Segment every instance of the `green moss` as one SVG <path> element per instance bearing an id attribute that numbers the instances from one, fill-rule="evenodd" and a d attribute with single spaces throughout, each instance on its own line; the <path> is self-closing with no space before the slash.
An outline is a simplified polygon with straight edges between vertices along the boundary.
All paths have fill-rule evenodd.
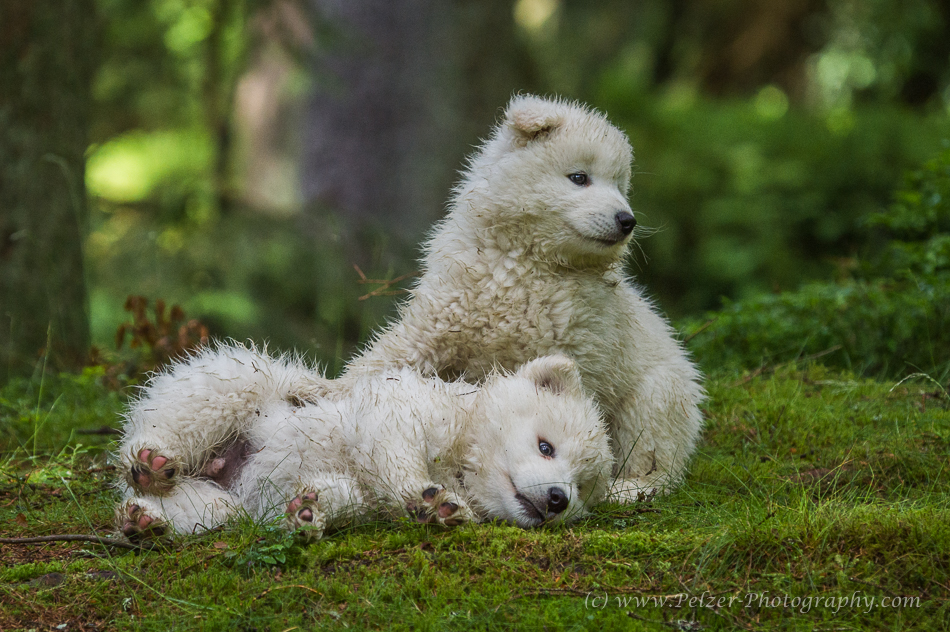
<path id="1" fill-rule="evenodd" d="M 590 516 L 568 527 L 528 531 L 493 523 L 447 530 L 401 521 L 377 521 L 346 529 L 314 544 L 304 544 L 267 525 L 239 519 L 219 531 L 187 538 L 150 552 L 106 551 L 92 544 L 56 544 L 34 547 L 3 545 L 3 557 L 14 561 L 0 572 L 0 627 L 94 623 L 111 629 L 282 630 L 293 628 L 430 630 L 657 629 L 658 621 L 685 621 L 681 629 L 802 629 L 842 626 L 857 630 L 941 628 L 946 620 L 950 562 L 950 401 L 928 381 L 880 382 L 817 365 L 796 369 L 785 367 L 767 374 L 724 374 L 711 380 L 705 436 L 685 483 L 672 494 L 637 506 L 601 505 Z M 114 496 L 107 483 L 112 472 L 90 471 L 90 453 L 71 458 L 54 442 L 56 456 L 42 455 L 48 469 L 69 468 L 72 477 L 29 483 L 34 459 L 7 458 L 0 477 L 0 528 L 3 536 L 109 532 Z M 881 608 L 881 598 L 919 598 L 919 605 Z M 713 597 L 732 597 L 734 603 L 714 610 L 698 603 Z M 89 381 L 81 389 L 90 400 L 110 397 Z M 875 598 L 872 609 L 829 600 Z M 35 580 L 55 571 L 65 578 L 51 587 Z M 787 597 L 798 606 L 770 605 L 770 599 Z M 607 606 L 591 608 L 591 598 L 607 596 Z M 264 560 L 277 546 L 285 559 Z M 8 434 L 3 446 L 16 449 Z"/>

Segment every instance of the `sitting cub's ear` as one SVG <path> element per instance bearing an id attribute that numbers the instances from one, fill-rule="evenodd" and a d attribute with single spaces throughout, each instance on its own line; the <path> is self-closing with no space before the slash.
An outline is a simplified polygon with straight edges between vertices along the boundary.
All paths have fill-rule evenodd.
<path id="1" fill-rule="evenodd" d="M 531 380 L 540 388 L 551 391 L 556 394 L 568 392 L 574 393 L 581 392 L 583 388 L 580 374 L 574 361 L 563 355 L 553 355 L 539 358 L 525 364 L 517 371 L 517 375 Z"/>
<path id="2" fill-rule="evenodd" d="M 514 134 L 514 141 L 522 147 L 534 139 L 545 136 L 561 125 L 562 121 L 556 110 L 556 103 L 533 96 L 521 96 L 513 98 L 506 110 L 505 117 L 505 123 Z"/>

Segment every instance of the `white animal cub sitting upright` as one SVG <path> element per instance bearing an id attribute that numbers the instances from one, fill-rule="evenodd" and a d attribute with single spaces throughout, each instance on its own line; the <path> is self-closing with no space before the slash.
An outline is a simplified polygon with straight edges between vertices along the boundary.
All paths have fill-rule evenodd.
<path id="1" fill-rule="evenodd" d="M 170 529 L 181 534 L 214 527 L 242 508 L 256 519 L 285 515 L 290 528 L 305 527 L 318 538 L 325 528 L 347 522 L 374 507 L 394 508 L 421 521 L 455 525 L 474 519 L 499 518 L 527 527 L 574 518 L 603 497 L 609 482 L 612 459 L 604 425 L 592 401 L 585 397 L 574 362 L 564 357 L 545 357 L 529 363 L 512 375 L 493 374 L 481 387 L 423 377 L 409 369 L 395 369 L 355 380 L 348 395 L 305 402 L 294 396 L 302 383 L 314 380 L 310 369 L 286 358 L 276 359 L 244 346 L 226 346 L 203 352 L 153 379 L 128 413 L 120 453 L 129 488 L 116 513 L 119 528 L 129 537 L 150 537 Z"/>

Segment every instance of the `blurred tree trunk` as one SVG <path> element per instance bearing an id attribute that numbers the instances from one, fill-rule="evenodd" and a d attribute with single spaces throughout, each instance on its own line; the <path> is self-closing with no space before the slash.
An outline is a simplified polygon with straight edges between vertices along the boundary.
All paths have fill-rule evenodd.
<path id="1" fill-rule="evenodd" d="M 371 329 L 393 315 L 391 299 L 356 300 L 375 288 L 359 284 L 355 263 L 371 277 L 395 278 L 417 269 L 418 245 L 428 227 L 443 214 L 444 205 L 464 157 L 487 131 L 513 92 L 533 89 L 523 78 L 531 76 L 526 55 L 514 33 L 511 0 L 397 0 L 308 0 L 315 13 L 315 93 L 306 110 L 302 162 L 302 191 L 307 204 L 302 226 L 321 253 L 340 253 L 314 272 L 317 320 L 338 330 L 338 360 L 348 356 Z"/>
<path id="2" fill-rule="evenodd" d="M 378 222 L 403 235 L 417 232 L 420 211 L 438 204 L 431 189 L 443 180 L 443 169 L 436 164 L 441 153 L 437 138 L 447 125 L 448 83 L 439 79 L 444 69 L 444 57 L 436 54 L 438 33 L 447 27 L 449 5 L 431 0 L 320 0 L 316 2 L 319 18 L 334 35 L 329 42 L 317 40 L 322 49 L 318 64 L 318 86 L 307 115 L 303 186 L 305 198 L 340 214 L 345 229 L 353 230 Z"/>
<path id="3" fill-rule="evenodd" d="M 513 2 L 509 0 L 458 0 L 450 5 L 454 7 L 449 31 L 445 35 L 446 45 L 440 54 L 447 55 L 451 65 L 450 69 L 454 101 L 450 104 L 454 115 L 451 128 L 442 132 L 455 138 L 455 146 L 446 146 L 445 168 L 449 169 L 449 180 L 454 179 L 456 171 L 462 166 L 462 158 L 469 153 L 480 138 L 485 138 L 506 104 L 515 93 L 523 92 L 536 93 L 543 90 L 540 73 L 522 38 L 518 36 L 513 18 Z M 447 187 L 439 191 L 444 202 L 448 195 Z M 435 215 L 441 217 L 441 205 Z"/>
<path id="4" fill-rule="evenodd" d="M 733 94 L 749 94 L 764 84 L 775 83 L 785 91 L 794 102 L 804 99 L 807 84 L 806 63 L 809 55 L 819 50 L 823 42 L 823 35 L 810 25 L 816 15 L 828 9 L 824 0 L 772 0 L 765 2 L 754 0 L 739 0 L 714 13 L 710 12 L 710 5 L 696 3 L 694 18 L 702 48 L 701 60 L 697 69 L 702 87 L 709 93 L 718 96 Z"/>
<path id="5" fill-rule="evenodd" d="M 210 21 L 210 31 L 204 42 L 204 73 L 202 90 L 205 121 L 214 141 L 215 149 L 214 166 L 212 172 L 212 185 L 218 210 L 223 213 L 231 212 L 234 199 L 230 175 L 230 160 L 232 156 L 233 136 L 231 116 L 234 106 L 237 78 L 227 71 L 229 66 L 228 57 L 234 51 L 228 51 L 224 38 L 228 23 L 244 18 L 244 2 L 240 0 L 212 0 L 208 5 Z M 233 67 L 244 67 L 247 51 L 247 45 L 240 52 L 242 63 L 233 63 Z"/>
<path id="6" fill-rule="evenodd" d="M 3 0 L 0 8 L 0 210 L 0 382 L 13 375 L 32 373 L 48 342 L 50 367 L 61 368 L 77 367 L 87 355 L 90 337 L 82 249 L 85 220 L 84 157 L 90 101 L 90 83 L 98 44 L 94 0 Z"/>
<path id="7" fill-rule="evenodd" d="M 375 225 L 389 236 L 415 244 L 435 218 L 440 217 L 449 189 L 466 153 L 489 126 L 513 92 L 532 88 L 522 80 L 530 75 L 526 54 L 519 50 L 512 19 L 512 3 L 508 0 L 465 1 L 448 3 L 435 0 L 312 0 L 323 30 L 318 31 L 317 89 L 308 111 L 303 166 L 303 191 L 305 199 L 340 213 L 346 230 Z"/>

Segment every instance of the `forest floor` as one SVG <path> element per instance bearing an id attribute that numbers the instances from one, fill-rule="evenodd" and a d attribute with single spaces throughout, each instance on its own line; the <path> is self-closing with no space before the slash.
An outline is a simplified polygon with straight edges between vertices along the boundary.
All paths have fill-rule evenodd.
<path id="1" fill-rule="evenodd" d="M 0 545 L 0 630 L 304 630 L 308 629 L 505 630 L 873 630 L 946 629 L 950 624 L 950 409 L 947 392 L 924 378 L 896 384 L 861 379 L 814 364 L 710 377 L 704 438 L 684 484 L 670 495 L 632 506 L 602 504 L 589 516 L 566 527 L 524 530 L 500 524 L 469 525 L 453 529 L 382 520 L 337 532 L 316 543 L 299 542 L 275 526 L 236 521 L 214 531 L 143 551 L 83 541 Z M 115 472 L 106 459 L 123 396 L 101 387 L 101 376 L 89 371 L 85 376 L 52 379 L 39 392 L 36 386 L 10 384 L 0 390 L 0 538 L 89 533 L 112 538 Z"/>

